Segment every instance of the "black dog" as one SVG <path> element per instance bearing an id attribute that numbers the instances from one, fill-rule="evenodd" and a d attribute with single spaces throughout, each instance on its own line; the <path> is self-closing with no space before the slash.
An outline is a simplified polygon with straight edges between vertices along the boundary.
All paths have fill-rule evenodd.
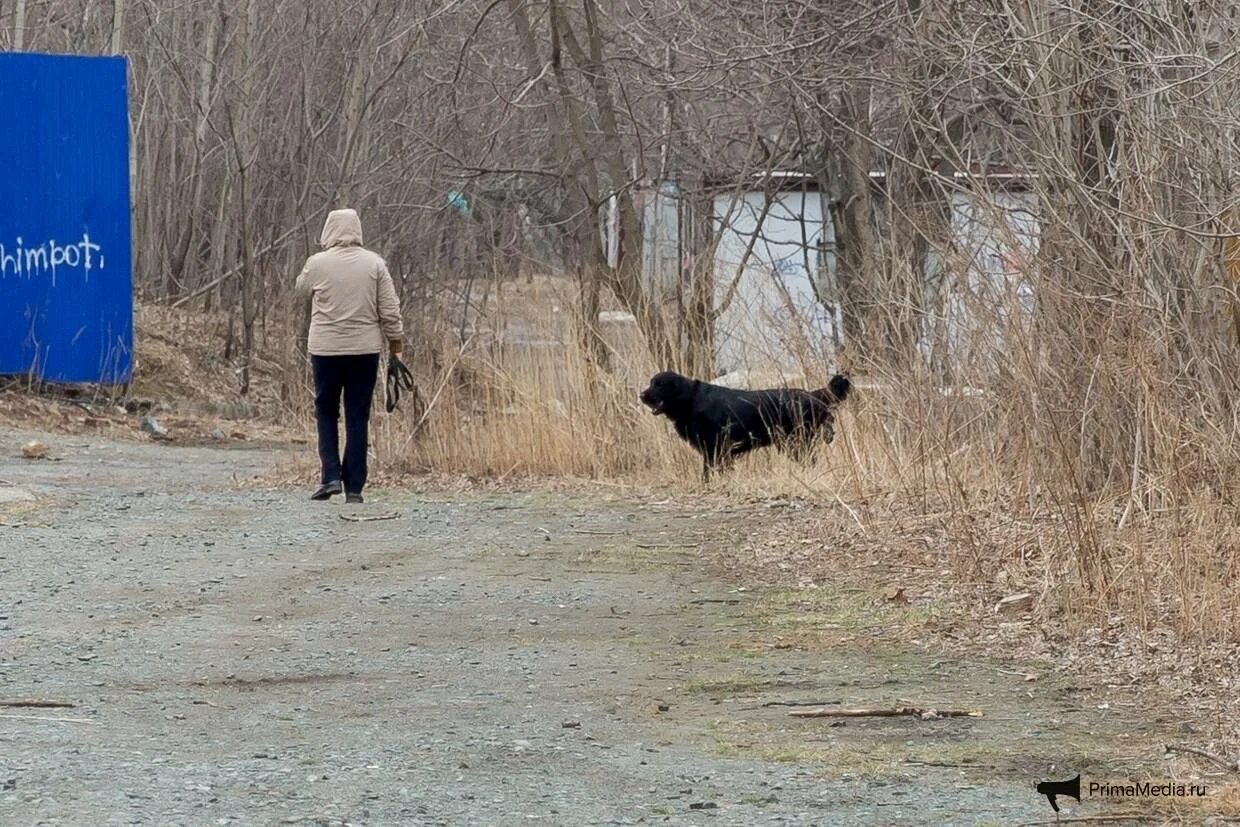
<path id="1" fill-rule="evenodd" d="M 801 389 L 737 390 L 692 379 L 673 372 L 662 372 L 653 377 L 648 388 L 640 394 L 640 399 L 655 415 L 668 415 L 680 437 L 690 443 L 703 456 L 703 479 L 708 482 L 711 469 L 725 467 L 736 457 L 756 448 L 773 445 L 799 460 L 806 457 L 817 437 L 829 443 L 833 438 L 834 407 L 845 400 L 851 388 L 850 380 L 842 375 L 833 376 L 826 388 L 810 391 Z"/>

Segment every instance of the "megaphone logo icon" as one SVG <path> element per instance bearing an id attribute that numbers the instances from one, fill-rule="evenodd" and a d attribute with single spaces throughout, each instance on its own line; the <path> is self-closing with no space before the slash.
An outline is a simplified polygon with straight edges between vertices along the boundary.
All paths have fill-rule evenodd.
<path id="1" fill-rule="evenodd" d="M 1045 795 L 1054 811 L 1058 813 L 1060 809 L 1057 802 L 1057 796 L 1068 796 L 1080 802 L 1080 774 L 1072 779 L 1061 781 L 1044 781 L 1037 784 L 1036 789 L 1037 793 Z"/>

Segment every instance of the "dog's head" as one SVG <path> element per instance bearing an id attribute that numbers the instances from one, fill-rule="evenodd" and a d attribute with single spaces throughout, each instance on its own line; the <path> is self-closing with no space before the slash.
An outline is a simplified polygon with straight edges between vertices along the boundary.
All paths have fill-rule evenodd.
<path id="1" fill-rule="evenodd" d="M 688 403 L 692 396 L 695 381 L 674 372 L 666 371 L 657 374 L 652 378 L 649 385 L 638 397 L 655 415 L 666 415 Z"/>

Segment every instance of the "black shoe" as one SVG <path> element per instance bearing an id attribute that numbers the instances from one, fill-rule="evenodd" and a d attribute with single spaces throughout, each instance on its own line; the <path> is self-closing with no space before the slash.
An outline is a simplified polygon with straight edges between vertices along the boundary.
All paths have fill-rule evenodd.
<path id="1" fill-rule="evenodd" d="M 351 504 L 361 504 L 365 501 L 360 493 L 350 493 L 346 495 L 346 503 Z"/>
<path id="2" fill-rule="evenodd" d="M 323 501 L 328 500 L 333 496 L 342 493 L 343 490 L 341 482 L 337 481 L 322 484 L 309 498 L 313 501 Z"/>

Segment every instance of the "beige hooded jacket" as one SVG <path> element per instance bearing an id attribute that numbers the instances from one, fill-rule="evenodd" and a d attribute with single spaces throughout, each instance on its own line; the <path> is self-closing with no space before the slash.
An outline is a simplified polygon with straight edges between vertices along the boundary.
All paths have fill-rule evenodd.
<path id="1" fill-rule="evenodd" d="M 383 258 L 361 246 L 363 240 L 360 220 L 355 209 L 342 209 L 329 212 L 319 241 L 324 250 L 310 257 L 296 280 L 298 294 L 311 296 L 312 310 L 308 341 L 308 352 L 314 356 L 386 353 L 388 342 L 402 340 L 403 328 L 399 303 L 390 274 Z"/>

